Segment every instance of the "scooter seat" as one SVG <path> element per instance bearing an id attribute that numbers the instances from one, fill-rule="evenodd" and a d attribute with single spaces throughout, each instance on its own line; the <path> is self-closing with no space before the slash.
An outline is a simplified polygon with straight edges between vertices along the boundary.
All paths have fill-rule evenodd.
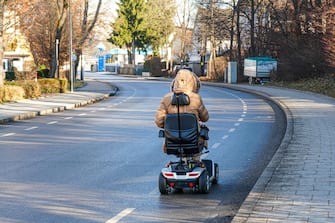
<path id="1" fill-rule="evenodd" d="M 200 152 L 200 148 L 198 144 L 198 140 L 199 134 L 197 117 L 192 113 L 181 113 L 179 114 L 170 114 L 166 115 L 165 120 L 164 128 L 165 132 L 165 142 L 167 150 L 167 154 L 172 154 L 180 156 L 181 155 L 189 155 L 196 154 Z"/>

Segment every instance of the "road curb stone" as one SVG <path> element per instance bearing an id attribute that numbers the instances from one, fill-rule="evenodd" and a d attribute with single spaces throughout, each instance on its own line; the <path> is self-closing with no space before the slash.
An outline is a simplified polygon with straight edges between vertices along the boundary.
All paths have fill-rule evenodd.
<path id="1" fill-rule="evenodd" d="M 71 110 L 80 107 L 95 103 L 106 99 L 117 94 L 118 88 L 110 83 L 104 82 L 100 82 L 93 80 L 89 80 L 87 85 L 82 88 L 77 90 L 73 93 L 64 93 L 51 96 L 44 96 L 40 98 L 36 99 L 28 99 L 2 104 L 0 104 L 0 124 L 8 124 L 6 123 L 17 121 L 34 118 L 38 116 L 48 115 L 49 114 L 58 112 L 62 112 L 66 110 Z"/>

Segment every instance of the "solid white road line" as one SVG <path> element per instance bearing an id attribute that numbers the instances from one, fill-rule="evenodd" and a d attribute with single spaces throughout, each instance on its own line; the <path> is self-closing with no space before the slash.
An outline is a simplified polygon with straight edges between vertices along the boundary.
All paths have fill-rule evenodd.
<path id="1" fill-rule="evenodd" d="M 135 210 L 135 208 L 128 208 L 126 209 L 125 209 L 114 217 L 106 221 L 105 223 L 116 223 L 121 220 L 121 219 L 125 217 Z"/>

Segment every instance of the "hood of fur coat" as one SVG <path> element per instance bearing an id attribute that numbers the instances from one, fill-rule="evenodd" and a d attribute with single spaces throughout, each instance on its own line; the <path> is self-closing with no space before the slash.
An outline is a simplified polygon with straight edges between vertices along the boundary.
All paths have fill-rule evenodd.
<path id="1" fill-rule="evenodd" d="M 198 93 L 200 89 L 200 81 L 198 77 L 192 72 L 186 69 L 181 69 L 176 75 L 175 79 L 172 82 L 172 91 L 176 93 L 181 93 L 179 92 L 188 93 L 192 92 L 194 93 Z"/>

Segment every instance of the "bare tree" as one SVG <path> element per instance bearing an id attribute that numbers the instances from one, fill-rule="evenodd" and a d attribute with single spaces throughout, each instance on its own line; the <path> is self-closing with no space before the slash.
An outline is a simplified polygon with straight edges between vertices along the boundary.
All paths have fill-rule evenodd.
<path id="1" fill-rule="evenodd" d="M 50 69 L 49 77 L 59 77 L 59 65 L 64 65 L 69 59 L 69 34 L 68 16 L 69 14 L 69 0 L 52 0 L 54 1 L 44 0 L 35 1 L 27 0 L 22 0 L 19 2 L 20 14 L 20 22 L 21 30 L 27 38 L 30 44 L 30 48 L 36 65 L 44 65 Z M 89 6 L 89 0 L 82 1 L 76 0 L 72 0 L 74 7 L 72 7 L 73 23 L 73 40 L 76 58 L 80 58 L 82 54 L 82 48 L 85 42 L 92 30 L 97 20 L 102 0 L 97 1 L 97 7 L 92 16 Z M 75 60 L 75 70 L 77 70 L 79 60 Z M 64 74 L 60 76 L 63 78 Z"/>
<path id="2" fill-rule="evenodd" d="M 334 70 L 334 65 L 332 62 L 334 59 L 333 42 L 333 35 L 332 31 L 334 26 L 334 2 L 330 1 L 321 1 L 313 0 L 309 1 L 297 0 L 293 0 L 279 1 L 269 0 L 271 8 L 271 20 L 273 21 L 271 25 L 271 30 L 268 31 L 269 41 L 272 45 L 272 50 L 280 61 L 277 78 L 288 80 L 294 80 L 309 77 L 322 76 L 330 70 Z"/>
<path id="3" fill-rule="evenodd" d="M 56 10 L 55 14 L 54 21 L 56 21 L 56 25 L 52 33 L 53 37 L 50 39 L 53 47 L 51 47 L 51 53 L 52 51 L 51 57 L 50 76 L 53 77 L 58 77 L 59 71 L 59 66 L 58 68 L 59 62 L 59 54 L 62 54 L 63 62 L 65 60 L 66 52 L 63 47 L 63 50 L 59 50 L 59 44 L 67 46 L 67 44 L 63 41 L 62 43 L 63 32 L 64 28 L 66 25 L 69 7 L 69 1 L 71 0 L 56 0 Z"/>
<path id="4" fill-rule="evenodd" d="M 75 60 L 75 62 L 74 73 L 77 74 L 79 63 L 79 58 L 81 58 L 83 51 L 83 47 L 86 41 L 89 37 L 98 19 L 98 14 L 99 16 L 102 0 L 98 0 L 96 4 L 96 8 L 93 12 L 93 14 L 90 14 L 91 10 L 90 9 L 90 5 L 89 0 L 83 0 L 85 1 L 76 2 L 76 4 L 74 8 L 75 13 L 73 14 L 76 15 L 74 23 L 77 24 L 73 27 L 80 27 L 80 29 L 75 29 L 74 32 L 74 52 L 76 56 L 77 60 Z M 83 71 L 81 68 L 81 78 L 83 81 Z"/>
<path id="5" fill-rule="evenodd" d="M 324 7 L 324 11 L 323 15 L 324 15 L 325 26 L 319 27 L 319 29 L 324 28 L 321 30 L 325 33 L 321 40 L 327 50 L 324 51 L 325 56 L 328 70 L 327 71 L 333 75 L 334 78 L 335 70 L 335 27 L 335 4 L 331 5 L 325 5 Z"/>
<path id="6" fill-rule="evenodd" d="M 177 27 L 179 27 L 180 28 L 176 30 L 176 39 L 180 39 L 180 49 L 173 49 L 176 54 L 177 52 L 178 61 L 182 64 L 186 63 L 188 60 L 188 54 L 192 47 L 191 39 L 189 34 L 190 28 L 194 26 L 193 25 L 195 14 L 191 14 L 195 12 L 195 5 L 192 1 L 188 0 L 179 0 L 179 5 L 181 6 L 177 11 L 176 21 Z"/>
<path id="7" fill-rule="evenodd" d="M 20 21 L 20 29 L 27 39 L 29 43 L 31 52 L 33 56 L 36 65 L 43 65 L 50 69 L 49 77 L 54 77 L 56 70 L 56 40 L 58 40 L 61 45 L 63 31 L 67 16 L 68 0 L 56 0 L 52 1 L 46 0 L 33 1 L 29 0 L 22 0 L 17 3 L 17 9 L 20 9 L 19 13 Z M 64 50 L 61 50 L 61 58 L 63 63 L 66 58 L 66 54 Z M 63 44 L 67 46 L 65 43 L 63 40 Z"/>
<path id="8" fill-rule="evenodd" d="M 198 2 L 199 7 L 198 9 L 197 22 L 197 26 L 201 26 L 200 32 L 195 33 L 195 35 L 199 35 L 197 38 L 202 46 L 200 52 L 202 58 L 208 41 L 210 45 L 210 58 L 207 75 L 210 79 L 214 79 L 222 77 L 224 72 L 224 68 L 222 66 L 222 58 L 217 58 L 222 55 L 229 49 L 227 48 L 232 48 L 234 35 L 230 32 L 235 31 L 232 28 L 232 19 L 231 12 L 232 12 L 225 1 L 215 0 L 203 0 Z M 230 39 L 231 39 L 230 46 L 223 42 Z"/>

